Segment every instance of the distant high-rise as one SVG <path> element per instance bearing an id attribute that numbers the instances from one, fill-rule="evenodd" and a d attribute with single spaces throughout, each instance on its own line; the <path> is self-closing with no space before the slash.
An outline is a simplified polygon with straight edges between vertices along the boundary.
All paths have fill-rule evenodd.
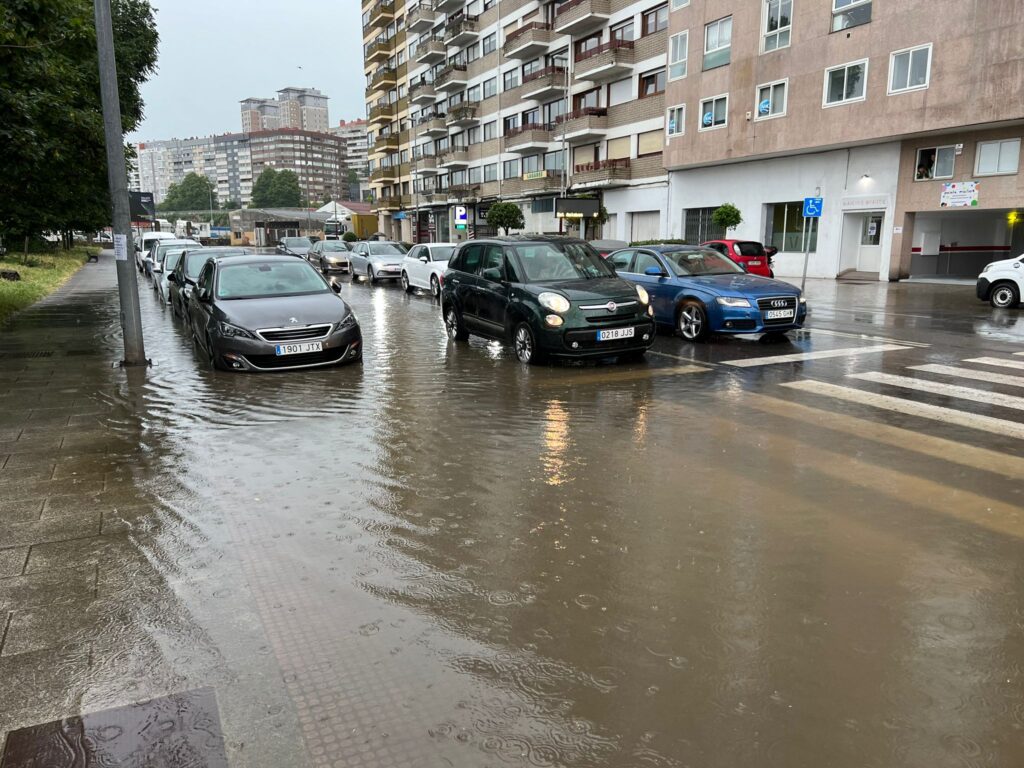
<path id="1" fill-rule="evenodd" d="M 360 191 L 367 187 L 369 174 L 368 167 L 368 157 L 369 147 L 367 131 L 368 123 L 365 119 L 349 120 L 343 120 L 329 129 L 330 133 L 341 138 L 344 143 L 347 168 L 351 171 L 355 171 L 358 179 Z M 353 199 L 359 199 L 358 195 L 353 192 Z"/>
<path id="2" fill-rule="evenodd" d="M 278 91 L 276 99 L 256 97 L 247 98 L 241 102 L 241 117 L 242 131 L 248 133 L 281 128 L 290 128 L 325 133 L 330 127 L 328 108 L 328 98 L 318 90 L 309 88 L 288 87 Z"/>

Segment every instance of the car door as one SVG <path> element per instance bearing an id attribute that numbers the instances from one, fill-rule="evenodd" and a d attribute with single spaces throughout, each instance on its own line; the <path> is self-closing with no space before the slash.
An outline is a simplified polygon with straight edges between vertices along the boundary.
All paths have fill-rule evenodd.
<path id="1" fill-rule="evenodd" d="M 477 315 L 481 328 L 491 335 L 503 338 L 505 331 L 505 319 L 508 307 L 510 291 L 504 248 L 498 244 L 487 244 L 482 247 L 483 252 L 478 275 L 479 279 L 475 289 L 476 293 Z"/>
<path id="2" fill-rule="evenodd" d="M 205 333 L 210 320 L 210 311 L 212 304 L 212 293 L 214 269 L 214 262 L 207 262 L 196 281 L 196 285 L 189 298 L 188 309 L 190 321 L 202 343 L 206 344 Z M 202 297 L 206 297 L 205 302 Z"/>
<path id="3" fill-rule="evenodd" d="M 306 254 L 306 260 L 312 264 L 319 266 L 322 247 L 322 243 L 318 241 L 317 243 L 313 244 Z"/>
<path id="4" fill-rule="evenodd" d="M 365 273 L 366 261 L 365 255 L 366 243 L 357 243 L 353 249 L 351 256 L 352 270 L 353 274 L 361 274 Z"/>
<path id="5" fill-rule="evenodd" d="M 406 253 L 403 259 L 403 265 L 411 285 L 418 287 L 425 287 L 422 278 L 422 269 L 424 265 L 419 260 L 421 256 L 426 255 L 427 251 L 426 246 L 416 245 Z"/>
<path id="6" fill-rule="evenodd" d="M 461 269 L 451 277 L 450 282 L 461 312 L 465 324 L 476 329 L 480 328 L 477 303 L 477 283 L 479 279 L 477 274 L 482 258 L 483 246 L 479 244 L 470 244 L 462 247 L 464 252 L 460 261 Z"/>
<path id="7" fill-rule="evenodd" d="M 618 274 L 630 274 L 633 260 L 635 253 L 635 249 L 623 249 L 613 253 L 608 256 L 607 260 L 615 269 Z"/>
<path id="8" fill-rule="evenodd" d="M 673 316 L 674 309 L 670 307 L 675 293 L 669 274 L 659 257 L 652 251 L 645 249 L 638 249 L 632 266 L 633 271 L 629 279 L 646 289 L 650 297 L 656 315 L 659 319 Z M 659 269 L 659 275 L 651 275 L 645 274 L 648 269 Z"/>

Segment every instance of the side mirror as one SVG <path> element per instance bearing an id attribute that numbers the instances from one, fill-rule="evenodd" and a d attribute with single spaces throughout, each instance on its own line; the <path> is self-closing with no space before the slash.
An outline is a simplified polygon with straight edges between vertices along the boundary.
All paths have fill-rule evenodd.
<path id="1" fill-rule="evenodd" d="M 659 277 L 663 277 L 667 276 L 665 272 L 659 267 L 648 267 L 643 273 L 648 276 Z"/>
<path id="2" fill-rule="evenodd" d="M 197 294 L 197 298 L 199 302 L 205 303 L 209 303 L 211 300 L 211 294 L 207 291 L 198 291 Z"/>
<path id="3" fill-rule="evenodd" d="M 177 279 L 175 274 L 173 272 L 169 274 L 168 273 L 167 279 L 168 283 L 177 283 Z"/>
<path id="4" fill-rule="evenodd" d="M 491 268 L 489 269 L 485 269 L 482 273 L 482 277 L 486 280 L 493 282 L 502 282 L 503 278 L 501 268 Z"/>
<path id="5" fill-rule="evenodd" d="M 428 263 L 429 260 L 427 256 L 423 255 L 424 256 L 420 256 L 418 260 L 424 264 Z"/>
<path id="6" fill-rule="evenodd" d="M 331 282 L 330 285 L 331 288 L 334 293 L 339 294 L 342 292 L 342 285 L 336 282 Z"/>

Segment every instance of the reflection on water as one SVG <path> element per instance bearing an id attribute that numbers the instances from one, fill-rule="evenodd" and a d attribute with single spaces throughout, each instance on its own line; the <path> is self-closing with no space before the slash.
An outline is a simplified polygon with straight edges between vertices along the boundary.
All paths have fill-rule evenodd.
<path id="1" fill-rule="evenodd" d="M 565 455 L 570 446 L 569 437 L 569 419 L 568 414 L 560 402 L 553 400 L 548 403 L 544 416 L 544 439 L 545 451 L 543 462 L 547 484 L 554 486 L 562 485 L 566 480 L 564 474 L 566 467 Z"/>

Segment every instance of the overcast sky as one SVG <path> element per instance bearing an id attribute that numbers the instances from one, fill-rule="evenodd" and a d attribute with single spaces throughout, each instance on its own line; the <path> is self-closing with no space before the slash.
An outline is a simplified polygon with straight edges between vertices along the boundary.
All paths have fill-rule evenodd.
<path id="1" fill-rule="evenodd" d="M 239 101 L 250 96 L 273 97 L 279 89 L 289 86 L 317 88 L 328 96 L 331 123 L 365 116 L 360 0 L 153 0 L 160 37 L 158 71 L 142 89 L 146 115 L 140 129 L 129 138 L 134 141 L 200 136 L 241 130 Z"/>

